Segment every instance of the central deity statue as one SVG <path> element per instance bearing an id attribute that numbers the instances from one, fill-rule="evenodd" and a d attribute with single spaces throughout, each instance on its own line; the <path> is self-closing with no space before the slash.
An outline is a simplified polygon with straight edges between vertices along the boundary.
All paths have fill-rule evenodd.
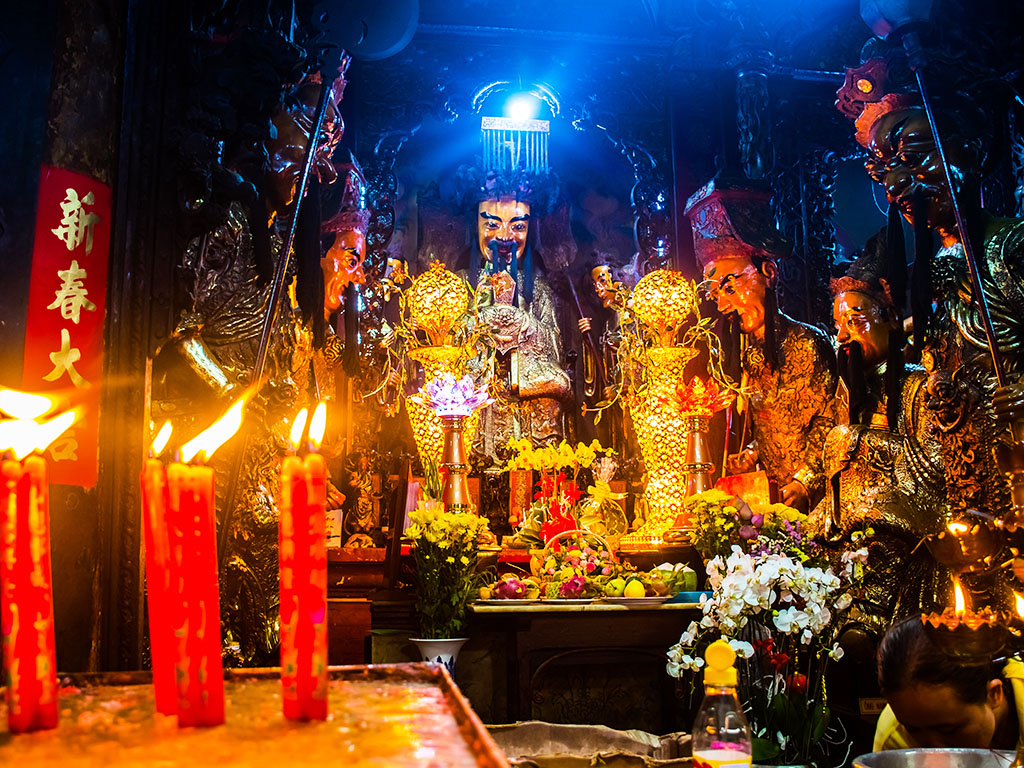
<path id="1" fill-rule="evenodd" d="M 747 345 L 742 353 L 743 388 L 752 441 L 727 463 L 726 473 L 735 474 L 753 471 L 759 464 L 778 485 L 782 502 L 805 511 L 822 497 L 825 488 L 821 454 L 826 435 L 832 426 L 831 401 L 834 390 L 834 358 L 830 344 L 822 331 L 788 317 L 778 309 L 775 293 L 778 271 L 776 260 L 785 256 L 788 249 L 772 221 L 767 193 L 729 185 L 725 180 L 715 179 L 689 198 L 685 213 L 691 220 L 697 261 L 702 268 L 709 299 L 715 300 L 719 312 L 738 324 Z"/>
<path id="2" fill-rule="evenodd" d="M 536 445 L 556 442 L 566 436 L 564 404 L 570 393 L 570 379 L 565 369 L 564 348 L 554 295 L 545 276 L 537 272 L 529 233 L 533 214 L 532 193 L 523 173 L 509 177 L 490 173 L 484 183 L 477 210 L 477 252 L 471 255 L 471 284 L 476 276 L 481 321 L 488 329 L 495 352 L 493 378 L 501 387 L 496 402 L 482 413 L 475 450 L 493 460 L 510 439 L 527 437 Z"/>

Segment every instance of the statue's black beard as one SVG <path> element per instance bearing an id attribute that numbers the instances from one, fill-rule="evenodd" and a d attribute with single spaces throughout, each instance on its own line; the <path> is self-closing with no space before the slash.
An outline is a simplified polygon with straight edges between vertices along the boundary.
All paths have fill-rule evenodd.
<path id="1" fill-rule="evenodd" d="M 851 424 L 860 424 L 865 417 L 870 418 L 870 413 L 866 413 L 868 394 L 865 385 L 864 354 L 859 342 L 853 341 L 840 346 L 838 357 L 838 372 L 847 388 L 849 399 L 849 419 Z"/>

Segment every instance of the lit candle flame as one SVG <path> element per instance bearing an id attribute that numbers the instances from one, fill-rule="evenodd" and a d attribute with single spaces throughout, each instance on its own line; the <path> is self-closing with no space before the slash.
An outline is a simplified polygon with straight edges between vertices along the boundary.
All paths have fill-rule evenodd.
<path id="1" fill-rule="evenodd" d="M 310 421 L 309 438 L 313 445 L 318 447 L 322 440 L 325 431 L 326 423 L 326 403 L 322 401 L 317 406 Z"/>
<path id="2" fill-rule="evenodd" d="M 152 451 L 154 456 L 159 456 L 167 445 L 172 432 L 171 422 L 166 421 L 157 434 L 152 444 Z"/>
<path id="3" fill-rule="evenodd" d="M 955 603 L 955 611 L 956 615 L 962 617 L 966 612 L 965 598 L 958 579 L 954 579 Z"/>
<path id="4" fill-rule="evenodd" d="M 969 526 L 961 522 L 952 522 L 947 525 L 948 530 L 955 535 L 963 534 L 969 531 Z"/>
<path id="5" fill-rule="evenodd" d="M 291 442 L 296 449 L 298 448 L 308 415 L 308 409 L 302 408 L 296 417 L 290 432 L 290 438 Z"/>
<path id="6" fill-rule="evenodd" d="M 30 419 L 14 419 L 0 422 L 0 451 L 11 450 L 19 460 L 35 451 L 43 451 L 75 422 L 76 413 L 73 409 L 63 413 L 46 422 L 40 423 Z"/>
<path id="7" fill-rule="evenodd" d="M 1015 600 L 1015 607 L 1018 615 L 1024 618 L 1024 596 L 1018 593 L 1014 592 Z"/>
<path id="8" fill-rule="evenodd" d="M 235 434 L 241 425 L 246 400 L 244 396 L 233 404 L 218 421 L 181 447 L 182 460 L 188 462 L 201 452 L 205 459 L 209 459 L 218 448 Z"/>
<path id="9" fill-rule="evenodd" d="M 53 405 L 52 400 L 45 396 L 26 393 L 3 388 L 0 392 L 0 410 L 13 418 L 31 420 L 37 419 L 49 411 Z"/>

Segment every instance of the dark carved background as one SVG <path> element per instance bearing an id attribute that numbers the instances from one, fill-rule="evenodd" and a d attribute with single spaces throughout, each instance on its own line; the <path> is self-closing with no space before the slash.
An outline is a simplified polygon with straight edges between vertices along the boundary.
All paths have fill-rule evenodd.
<path id="1" fill-rule="evenodd" d="M 345 139 L 376 181 L 376 200 L 394 206 L 394 221 L 381 220 L 375 260 L 383 259 L 389 223 L 399 226 L 391 247 L 417 255 L 421 227 L 411 225 L 410 210 L 432 183 L 478 153 L 478 123 L 470 108 L 473 92 L 497 79 L 550 82 L 561 98 L 562 114 L 553 119 L 552 161 L 572 202 L 578 267 L 593 249 L 612 251 L 621 262 L 632 254 L 631 220 L 664 190 L 675 220 L 667 223 L 675 266 L 694 273 L 689 227 L 679 214 L 686 198 L 718 170 L 765 175 L 773 184 L 776 218 L 795 246 L 794 258 L 783 269 L 783 307 L 802 320 L 828 322 L 824 282 L 838 257 L 881 217 L 863 182 L 851 129 L 831 106 L 843 66 L 858 63 L 860 46 L 869 34 L 852 3 L 674 0 L 624 0 L 590 8 L 569 0 L 526 0 L 504 9 L 484 0 L 422 0 L 418 33 L 406 49 L 390 60 L 353 63 L 342 109 L 349 128 Z M 115 216 L 108 297 L 106 390 L 101 413 L 100 482 L 94 492 L 59 489 L 54 494 L 54 561 L 59 564 L 56 596 L 62 668 L 139 666 L 143 637 L 138 491 L 147 391 L 146 359 L 173 328 L 173 267 L 184 239 L 175 195 L 179 172 L 168 135 L 182 106 L 177 66 L 190 44 L 185 32 L 189 3 L 151 3 L 140 0 L 43 1 L 9 8 L 0 32 L 0 70 L 13 108 L 0 124 L 0 152 L 6 161 L 0 204 L 0 243 L 6 275 L 0 287 L 0 375 L 4 384 L 18 382 L 38 170 L 42 158 L 104 179 L 115 187 Z M 942 39 L 983 60 L 999 75 L 1020 70 L 1022 51 L 1012 2 L 985 3 L 984 13 L 959 0 L 935 2 Z M 1023 156 L 1020 115 L 1001 112 L 1008 137 L 985 185 L 986 201 L 997 213 L 1021 212 Z M 248 3 L 224 4 L 245 22 Z M 630 190 L 639 181 L 638 210 L 630 210 Z M 467 249 L 465 230 L 451 235 Z"/>

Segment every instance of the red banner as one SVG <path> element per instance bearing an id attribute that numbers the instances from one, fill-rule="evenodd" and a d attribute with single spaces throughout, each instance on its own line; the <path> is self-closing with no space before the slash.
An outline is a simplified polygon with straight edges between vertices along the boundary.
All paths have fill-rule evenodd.
<path id="1" fill-rule="evenodd" d="M 43 165 L 41 175 L 33 253 L 22 387 L 29 392 L 53 393 L 62 406 L 79 408 L 77 422 L 48 448 L 52 483 L 92 487 L 96 483 L 98 460 L 98 416 L 103 357 L 103 331 L 111 218 L 112 189 L 86 176 Z"/>

